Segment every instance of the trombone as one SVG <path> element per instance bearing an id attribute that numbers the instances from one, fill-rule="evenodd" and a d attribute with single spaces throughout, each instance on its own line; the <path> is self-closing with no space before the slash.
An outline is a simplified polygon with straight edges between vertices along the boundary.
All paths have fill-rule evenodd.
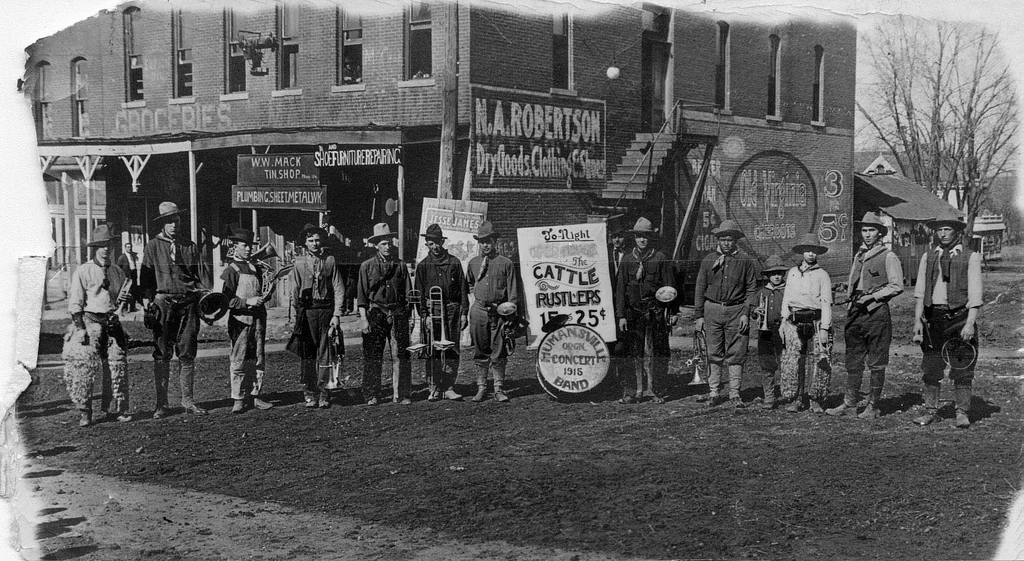
<path id="1" fill-rule="evenodd" d="M 428 304 L 428 312 L 431 323 L 430 330 L 433 349 L 439 351 L 445 351 L 455 347 L 455 342 L 448 339 L 447 334 L 445 307 L 443 296 L 443 292 L 440 286 L 434 286 L 430 288 Z M 432 334 L 437 332 L 435 330 L 438 322 L 440 323 L 440 339 L 434 339 Z"/>
<path id="2" fill-rule="evenodd" d="M 410 321 L 410 330 L 415 336 L 416 343 L 406 347 L 409 352 L 417 354 L 417 357 L 422 357 L 422 351 L 430 347 L 424 340 L 422 325 L 419 310 L 422 305 L 422 299 L 420 290 L 412 289 L 407 292 L 407 301 L 413 308 Z"/>

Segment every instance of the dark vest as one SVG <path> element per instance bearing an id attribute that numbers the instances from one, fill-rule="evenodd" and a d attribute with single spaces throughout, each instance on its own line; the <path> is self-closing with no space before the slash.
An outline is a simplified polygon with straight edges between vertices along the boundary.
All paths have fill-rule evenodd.
<path id="1" fill-rule="evenodd" d="M 886 249 L 869 258 L 864 261 L 862 274 L 863 284 L 857 287 L 863 293 L 869 293 L 878 287 L 886 285 L 889 281 L 886 268 L 886 259 L 891 250 Z"/>
<path id="2" fill-rule="evenodd" d="M 953 309 L 965 306 L 968 298 L 968 265 L 970 257 L 973 251 L 969 249 L 965 249 L 958 254 L 952 257 L 950 263 L 950 278 L 947 288 L 947 298 L 948 306 Z M 926 279 L 924 299 L 924 304 L 927 308 L 933 306 L 932 297 L 936 281 L 937 275 L 941 274 L 939 260 L 933 249 L 925 255 L 926 263 Z"/>

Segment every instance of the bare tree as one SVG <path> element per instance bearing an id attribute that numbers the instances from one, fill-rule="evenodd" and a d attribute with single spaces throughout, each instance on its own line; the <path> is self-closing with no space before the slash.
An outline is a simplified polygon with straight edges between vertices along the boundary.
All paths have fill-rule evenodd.
<path id="1" fill-rule="evenodd" d="M 1019 116 L 1015 85 L 1007 63 L 1000 54 L 998 36 L 978 25 L 929 21 L 905 16 L 897 16 L 884 20 L 863 36 L 873 76 L 860 77 L 857 107 L 865 118 L 870 135 L 890 149 L 906 176 L 948 200 L 951 192 L 955 193 L 958 207 L 966 213 L 969 229 L 996 180 L 1013 171 L 1018 144 Z"/>

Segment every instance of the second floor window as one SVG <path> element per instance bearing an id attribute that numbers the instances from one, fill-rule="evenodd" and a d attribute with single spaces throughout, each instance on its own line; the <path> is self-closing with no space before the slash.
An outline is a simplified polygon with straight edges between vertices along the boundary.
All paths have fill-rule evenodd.
<path id="1" fill-rule="evenodd" d="M 823 90 L 824 78 L 824 48 L 820 45 L 814 46 L 815 58 L 814 73 L 812 91 L 812 122 L 824 122 L 823 111 L 822 112 L 824 94 Z"/>
<path id="2" fill-rule="evenodd" d="M 363 29 L 361 16 L 353 14 L 346 10 L 340 10 L 338 14 L 339 29 L 338 36 L 338 83 L 342 85 L 352 85 L 362 83 L 363 47 Z"/>
<path id="3" fill-rule="evenodd" d="M 295 88 L 299 86 L 298 68 L 299 64 L 299 46 L 298 42 L 299 30 L 299 5 L 294 3 L 278 5 L 278 35 L 280 39 L 280 45 L 278 53 L 278 85 L 279 89 Z"/>
<path id="4" fill-rule="evenodd" d="M 71 71 L 71 91 L 72 113 L 72 135 L 76 137 L 85 137 L 89 135 L 89 118 L 87 110 L 88 92 L 87 61 L 83 58 L 77 58 L 72 62 Z"/>
<path id="5" fill-rule="evenodd" d="M 37 64 L 35 70 L 35 76 L 36 82 L 34 94 L 34 109 L 37 134 L 39 138 L 53 138 L 53 133 L 52 116 L 50 104 L 49 85 L 51 70 L 49 63 L 44 61 Z"/>
<path id="6" fill-rule="evenodd" d="M 767 90 L 767 95 L 766 116 L 779 117 L 780 113 L 781 82 L 780 77 L 780 59 L 781 55 L 780 42 L 780 38 L 776 35 L 770 35 L 769 68 Z"/>
<path id="7" fill-rule="evenodd" d="M 408 24 L 406 40 L 406 79 L 424 79 L 432 77 L 432 48 L 431 15 L 430 7 L 427 2 L 414 0 L 411 4 L 408 16 Z"/>
<path id="8" fill-rule="evenodd" d="M 722 22 L 718 22 L 717 51 L 715 94 L 715 104 L 717 108 L 724 110 L 729 110 L 730 103 L 730 68 L 731 64 L 730 47 L 730 27 L 728 23 Z"/>
<path id="9" fill-rule="evenodd" d="M 229 9 L 225 13 L 225 43 L 226 47 L 225 58 L 225 89 L 226 93 L 242 92 L 246 90 L 246 61 L 240 45 L 240 31 L 246 30 L 245 15 Z"/>
<path id="10" fill-rule="evenodd" d="M 552 40 L 552 88 L 569 90 L 573 88 L 573 78 L 572 19 L 568 13 L 553 15 Z"/>
<path id="11" fill-rule="evenodd" d="M 181 11 L 172 12 L 173 22 L 175 62 L 174 66 L 175 80 L 175 88 L 174 97 L 188 97 L 193 95 L 193 68 L 191 18 L 187 18 Z"/>
<path id="12" fill-rule="evenodd" d="M 143 76 L 143 57 L 140 48 L 142 34 L 141 25 L 141 11 L 135 7 L 131 7 L 123 12 L 124 42 L 126 77 L 126 100 L 131 101 L 139 101 L 144 99 Z"/>

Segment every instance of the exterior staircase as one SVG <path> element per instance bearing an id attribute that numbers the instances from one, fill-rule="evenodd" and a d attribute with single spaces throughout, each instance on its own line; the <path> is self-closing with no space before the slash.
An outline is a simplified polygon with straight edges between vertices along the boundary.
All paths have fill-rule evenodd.
<path id="1" fill-rule="evenodd" d="M 602 192 L 601 199 L 616 201 L 627 199 L 638 200 L 646 198 L 649 181 L 653 181 L 673 146 L 675 135 L 663 133 L 659 136 L 657 132 L 651 133 L 637 133 Z"/>

